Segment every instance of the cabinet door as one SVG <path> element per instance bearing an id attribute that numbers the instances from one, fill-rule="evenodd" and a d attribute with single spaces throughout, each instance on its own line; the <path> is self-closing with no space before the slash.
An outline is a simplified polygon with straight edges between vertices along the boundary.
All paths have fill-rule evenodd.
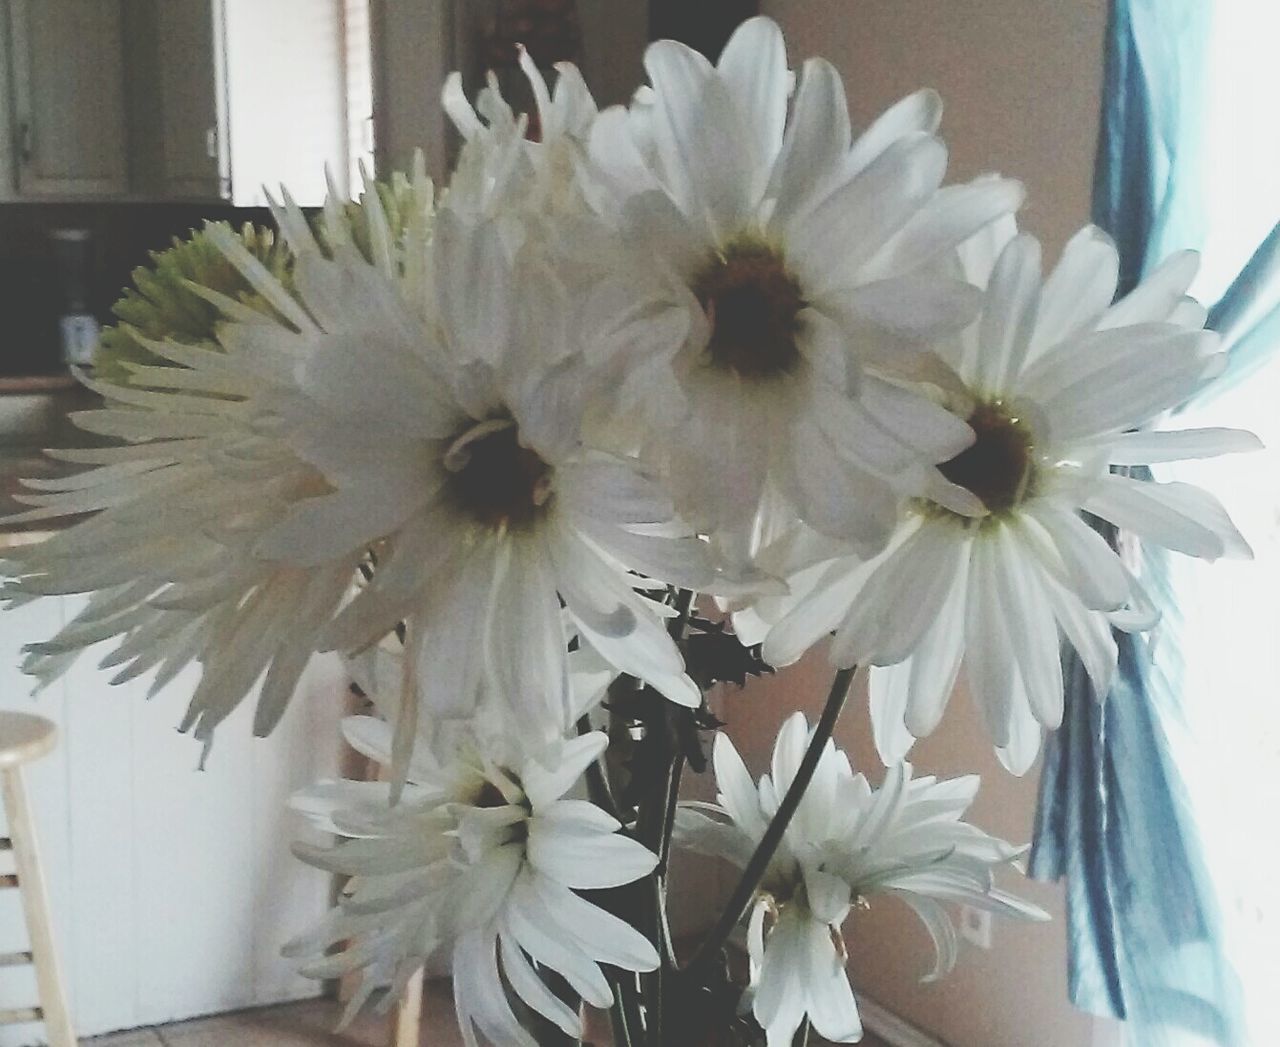
<path id="1" fill-rule="evenodd" d="M 162 112 L 163 161 L 165 174 L 164 195 L 169 198 L 198 199 L 222 199 L 229 195 L 228 137 L 226 133 L 226 101 L 224 23 L 221 0 L 185 0 L 181 3 L 166 2 L 158 5 L 157 18 L 158 73 Z"/>
<path id="2" fill-rule="evenodd" d="M 18 191 L 22 196 L 99 196 L 125 193 L 128 175 L 124 93 L 121 0 L 9 0 Z"/>
<path id="3" fill-rule="evenodd" d="M 83 596 L 45 598 L 0 614 L 0 708 L 34 712 L 56 721 L 61 735 L 55 752 L 30 766 L 27 778 L 49 889 L 56 941 L 80 1037 L 317 995 L 320 985 L 297 974 L 296 964 L 280 956 L 280 945 L 317 921 L 328 907 L 331 878 L 292 857 L 290 841 L 305 836 L 322 843 L 285 804 L 293 790 L 340 772 L 339 721 L 347 702 L 345 673 L 335 659 L 321 656 L 311 665 L 279 728 L 267 739 L 252 738 L 253 701 L 247 701 L 222 725 L 203 772 L 197 771 L 201 746 L 174 730 L 198 678 L 190 669 L 149 702 L 145 679 L 114 686 L 96 665 L 111 645 L 88 652 L 34 703 L 29 696 L 32 681 L 20 672 L 23 644 L 47 639 L 83 606 Z M 17 891 L 0 891 L 0 955 L 28 948 Z M 31 968 L 0 966 L 0 1008 L 26 1006 L 37 999 Z M 27 1047 L 45 1042 L 39 1025 L 0 1026 L 0 1047 Z M 11 857 L 0 853 L 0 875 L 11 871 Z"/>

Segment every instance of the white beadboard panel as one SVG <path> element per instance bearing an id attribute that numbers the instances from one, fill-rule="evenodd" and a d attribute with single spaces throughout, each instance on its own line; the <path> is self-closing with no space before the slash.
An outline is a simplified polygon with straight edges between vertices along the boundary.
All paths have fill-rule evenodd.
<path id="1" fill-rule="evenodd" d="M 135 850 L 133 841 L 134 703 L 140 700 L 138 684 L 116 688 L 108 686 L 109 675 L 96 667 L 109 648 L 105 646 L 88 651 L 70 669 L 61 682 L 61 693 L 71 714 L 61 745 L 68 761 L 68 791 L 64 818 L 75 846 L 69 871 L 72 920 L 60 942 L 73 1015 L 81 1032 L 129 1027 L 137 1015 L 137 927 L 134 908 Z M 61 601 L 69 617 L 82 606 L 79 600 Z M 7 619 L 0 615 L 0 636 L 6 633 Z"/>
<path id="2" fill-rule="evenodd" d="M 19 671 L 22 645 L 51 636 L 62 624 L 63 609 L 59 600 L 40 600 L 4 614 L 0 621 L 0 708 L 37 713 L 57 723 L 61 732 L 60 743 L 53 752 L 23 769 L 46 880 L 56 939 L 64 956 L 72 925 L 71 869 L 73 864 L 73 848 L 67 816 L 69 763 L 66 745 L 68 727 L 64 695 L 59 687 L 31 699 L 31 680 Z M 10 890 L 0 892 L 0 952 L 24 951 L 29 945 L 18 892 Z M 35 977 L 30 969 L 6 969 L 0 981 L 0 1008 L 36 1005 Z M 0 1047 L 21 1047 L 45 1043 L 42 1025 L 20 1025 L 0 1028 Z M 7 820 L 0 813 L 1 835 L 7 832 Z"/>
<path id="3" fill-rule="evenodd" d="M 251 966 L 254 898 L 252 834 L 254 792 L 250 705 L 243 705 L 222 724 L 203 770 L 198 769 L 201 745 L 174 732 L 198 675 L 191 669 L 149 704 L 130 703 L 134 729 L 132 823 L 134 921 L 137 927 L 138 1024 L 156 1024 L 207 1011 L 227 1010 L 247 1006 L 253 999 Z"/>
<path id="4" fill-rule="evenodd" d="M 202 771 L 200 745 L 175 730 L 196 681 L 194 669 L 181 676 L 153 700 L 146 701 L 147 680 L 109 686 L 110 672 L 95 668 L 104 650 L 87 652 L 59 684 L 32 704 L 29 681 L 18 672 L 21 644 L 48 636 L 80 606 L 78 598 L 43 600 L 0 616 L 0 707 L 33 709 L 58 721 L 64 732 L 56 752 L 30 769 L 29 782 L 50 886 L 56 927 L 78 1033 L 82 1036 L 312 995 L 318 986 L 299 977 L 278 952 L 284 941 L 319 917 L 328 904 L 329 880 L 293 859 L 288 847 L 299 826 L 284 805 L 293 789 L 339 771 L 338 722 L 344 709 L 346 682 L 339 664 L 319 658 L 306 675 L 293 706 L 271 739 L 252 738 L 252 702 L 248 702 L 222 725 Z M 15 937 L 25 941 L 20 918 L 0 903 L 0 951 Z M 43 1043 L 39 1026 L 0 1031 L 0 1047 Z M 0 1006 L 21 1002 L 0 979 Z"/>
<path id="5" fill-rule="evenodd" d="M 286 806 L 289 796 L 304 785 L 339 774 L 340 719 L 348 703 L 348 677 L 337 656 L 321 656 L 314 659 L 300 685 L 299 701 L 292 703 L 278 729 L 267 739 L 257 741 L 252 748 L 255 801 L 252 807 L 253 916 L 252 975 L 256 1004 L 316 996 L 318 984 L 297 974 L 296 963 L 280 956 L 281 945 L 312 924 L 328 907 L 333 877 L 300 862 L 289 850 L 293 840 L 304 836 L 303 820 Z M 307 835 L 312 842 L 327 842 L 322 834 Z"/>

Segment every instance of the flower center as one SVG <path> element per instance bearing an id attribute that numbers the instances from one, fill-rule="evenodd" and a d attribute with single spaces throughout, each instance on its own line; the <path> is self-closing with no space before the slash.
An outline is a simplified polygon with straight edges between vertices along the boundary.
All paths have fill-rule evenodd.
<path id="1" fill-rule="evenodd" d="M 714 255 L 694 279 L 692 288 L 713 327 L 707 350 L 713 367 L 733 372 L 744 378 L 765 379 L 789 374 L 801 359 L 797 344 L 800 325 L 799 313 L 806 306 L 798 283 L 786 267 L 781 252 L 763 243 L 738 240 Z"/>
<path id="2" fill-rule="evenodd" d="M 978 405 L 967 420 L 976 435 L 975 442 L 960 454 L 937 467 L 948 480 L 967 489 L 981 500 L 991 514 L 1000 514 L 1014 508 L 1032 492 L 1035 480 L 1033 435 L 1031 429 L 1000 400 Z"/>
<path id="3" fill-rule="evenodd" d="M 473 804 L 477 808 L 487 809 L 504 807 L 509 803 L 497 785 L 490 781 L 486 780 Z"/>
<path id="4" fill-rule="evenodd" d="M 532 450 L 520 445 L 517 426 L 510 419 L 500 419 L 480 423 L 467 430 L 454 440 L 444 458 L 449 492 L 458 507 L 482 524 L 496 529 L 526 527 L 538 517 L 551 497 L 551 467 Z"/>

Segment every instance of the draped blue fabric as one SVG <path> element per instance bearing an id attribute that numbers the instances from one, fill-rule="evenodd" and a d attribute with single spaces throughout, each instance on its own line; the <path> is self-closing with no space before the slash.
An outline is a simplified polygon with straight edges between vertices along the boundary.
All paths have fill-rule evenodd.
<path id="1" fill-rule="evenodd" d="M 1244 1044 L 1239 981 L 1223 951 L 1220 914 L 1182 776 L 1170 749 L 1170 733 L 1180 725 L 1182 702 L 1178 607 L 1163 552 L 1143 547 L 1139 574 L 1163 615 L 1155 642 L 1118 632 L 1119 662 L 1112 690 L 1099 702 L 1077 657 L 1067 655 L 1065 722 L 1046 747 L 1030 872 L 1041 880 L 1066 880 L 1070 994 L 1082 1010 L 1125 1020 L 1127 1043 L 1144 1046 L 1179 1043 L 1182 1029 L 1227 1046 Z M 1206 220 L 1202 176 L 1206 62 L 1212 4 L 1197 0 L 1113 0 L 1108 24 L 1103 107 L 1094 188 L 1094 221 L 1114 236 L 1121 254 L 1121 293 L 1128 290 L 1171 250 L 1203 244 Z M 1280 352 L 1280 233 L 1276 227 L 1210 313 L 1209 326 L 1222 332 L 1230 353 L 1227 372 L 1194 398 L 1200 403 L 1253 373 Z"/>

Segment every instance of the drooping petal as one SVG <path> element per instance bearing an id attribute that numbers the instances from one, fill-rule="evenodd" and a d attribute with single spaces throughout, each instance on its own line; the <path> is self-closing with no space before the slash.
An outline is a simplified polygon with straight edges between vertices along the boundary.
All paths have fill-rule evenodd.
<path id="1" fill-rule="evenodd" d="M 1149 430 L 1129 432 L 1112 437 L 1108 442 L 1108 456 L 1112 465 L 1144 465 L 1218 457 L 1227 454 L 1243 453 L 1260 450 L 1263 445 L 1256 435 L 1244 430 L 1224 428 L 1199 428 L 1173 431 L 1157 431 Z"/>
<path id="2" fill-rule="evenodd" d="M 499 933 L 499 944 L 502 961 L 502 972 L 514 991 L 530 1008 L 550 1021 L 572 1038 L 579 1039 L 582 1034 L 582 1024 L 579 1015 L 551 992 L 542 978 L 537 974 L 521 949 L 508 935 Z"/>
<path id="3" fill-rule="evenodd" d="M 803 980 L 806 991 L 808 1016 L 817 1034 L 834 1043 L 852 1043 L 860 1040 L 863 1032 L 862 1025 L 844 963 L 834 944 L 829 928 L 815 920 L 808 927 L 808 940 L 805 958 L 807 962 Z"/>
<path id="4" fill-rule="evenodd" d="M 1206 491 L 1182 482 L 1161 483 L 1137 480 L 1119 475 L 1103 476 L 1084 505 L 1087 510 L 1150 541 L 1185 554 L 1211 560 L 1224 556 L 1251 559 L 1252 552 L 1218 500 Z"/>
<path id="5" fill-rule="evenodd" d="M 558 972 L 584 1000 L 598 1007 L 608 1007 L 612 1004 L 613 994 L 599 966 L 573 943 L 566 942 L 559 925 L 549 913 L 543 901 L 525 877 L 513 887 L 512 902 L 504 912 L 504 929 L 520 947 L 537 962 Z"/>

